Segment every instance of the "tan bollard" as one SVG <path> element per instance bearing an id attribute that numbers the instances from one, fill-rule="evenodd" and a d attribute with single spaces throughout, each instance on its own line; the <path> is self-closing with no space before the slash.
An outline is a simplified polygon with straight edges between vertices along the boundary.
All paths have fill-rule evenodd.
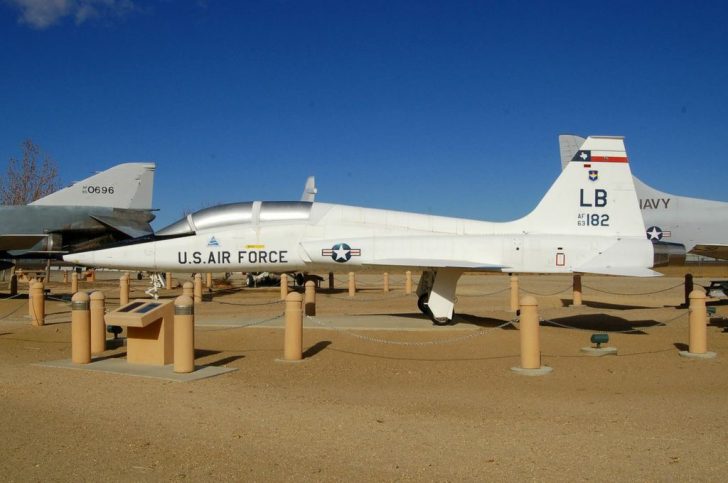
<path id="1" fill-rule="evenodd" d="M 284 350 L 284 360 L 289 361 L 297 361 L 302 359 L 302 332 L 303 324 L 302 309 L 301 305 L 302 301 L 302 295 L 296 292 L 292 292 L 286 296 L 285 321 Z"/>
<path id="2" fill-rule="evenodd" d="M 212 280 L 212 273 L 207 273 L 206 276 L 206 288 L 211 289 L 212 289 L 213 284 Z"/>
<path id="3" fill-rule="evenodd" d="M 190 297 L 192 299 L 194 296 L 193 283 L 189 281 L 188 281 L 183 284 L 182 291 L 182 295 Z"/>
<path id="4" fill-rule="evenodd" d="M 329 290 L 333 290 L 334 288 L 334 274 L 333 272 L 329 272 L 328 277 L 329 283 L 328 281 L 329 286 Z"/>
<path id="5" fill-rule="evenodd" d="M 129 273 L 126 273 L 120 277 L 119 282 L 120 301 L 120 305 L 123 306 L 129 303 L 130 281 L 130 277 Z"/>
<path id="6" fill-rule="evenodd" d="M 33 282 L 30 287 L 29 301 L 31 320 L 33 326 L 43 326 L 45 317 L 45 307 L 44 286 L 42 282 Z"/>
<path id="7" fill-rule="evenodd" d="M 165 279 L 165 285 L 167 289 L 172 289 L 172 273 L 170 272 L 166 272 Z"/>
<path id="8" fill-rule="evenodd" d="M 384 272 L 383 277 L 383 291 L 385 292 L 389 292 L 389 276 L 388 272 Z"/>
<path id="9" fill-rule="evenodd" d="M 286 300 L 286 298 L 288 294 L 288 278 L 286 274 L 281 274 L 280 279 L 280 296 L 281 300 Z"/>
<path id="10" fill-rule="evenodd" d="M 349 272 L 348 281 L 348 293 L 350 297 L 354 297 L 356 292 L 356 287 L 355 276 L 354 272 Z"/>
<path id="11" fill-rule="evenodd" d="M 510 280 L 510 311 L 515 313 L 518 309 L 519 305 L 519 281 L 517 275 L 511 275 Z"/>
<path id="12" fill-rule="evenodd" d="M 581 274 L 573 274 L 573 289 L 572 306 L 582 306 L 582 291 Z"/>
<path id="13" fill-rule="evenodd" d="M 78 292 L 72 296 L 72 362 L 78 364 L 86 364 L 91 362 L 91 336 L 90 321 L 89 296 L 84 292 Z"/>
<path id="14" fill-rule="evenodd" d="M 71 293 L 74 294 L 78 292 L 78 275 L 76 271 L 72 271 L 71 276 Z"/>
<path id="15" fill-rule="evenodd" d="M 89 282 L 94 283 L 96 282 L 96 271 L 95 269 L 91 269 L 90 271 Z"/>
<path id="16" fill-rule="evenodd" d="M 412 292 L 412 272 L 410 271 L 406 271 L 405 290 L 405 294 L 410 295 Z"/>
<path id="17" fill-rule="evenodd" d="M 68 283 L 68 272 L 67 270 L 63 270 L 63 284 Z"/>
<path id="18" fill-rule="evenodd" d="M 706 307 L 706 295 L 702 289 L 695 289 L 690 293 L 689 298 L 690 302 L 689 309 L 689 351 L 679 351 L 680 356 L 696 359 L 711 359 L 716 357 L 716 353 L 707 351 L 707 327 L 708 317 Z"/>
<path id="19" fill-rule="evenodd" d="M 105 299 L 104 294 L 100 291 L 95 291 L 90 296 L 90 336 L 91 340 L 90 345 L 92 355 L 103 353 L 106 349 L 106 336 L 104 319 L 105 311 Z"/>
<path id="20" fill-rule="evenodd" d="M 194 303 L 197 304 L 202 302 L 202 278 L 199 273 L 195 274 L 194 281 Z"/>
<path id="21" fill-rule="evenodd" d="M 304 305 L 305 315 L 310 316 L 316 316 L 316 283 L 312 280 L 310 280 L 305 283 L 305 292 Z"/>
<path id="22" fill-rule="evenodd" d="M 707 320 L 706 297 L 705 293 L 701 290 L 693 290 L 689 296 L 690 303 L 689 316 L 689 352 L 693 354 L 704 354 L 707 350 L 707 336 L 706 332 Z"/>
<path id="23" fill-rule="evenodd" d="M 539 331 L 538 303 L 535 297 L 528 295 L 520 299 L 520 315 L 519 324 L 521 355 L 521 366 L 512 368 L 512 370 L 518 373 L 528 375 L 542 375 L 551 372 L 551 367 L 541 366 Z"/>
<path id="24" fill-rule="evenodd" d="M 188 296 L 183 295 L 176 298 L 174 304 L 175 315 L 174 316 L 174 373 L 190 373 L 194 371 L 194 306 L 193 299 Z"/>
<path id="25" fill-rule="evenodd" d="M 10 278 L 9 291 L 10 289 L 10 296 L 14 296 L 17 295 L 18 287 L 18 278 L 16 274 L 12 274 Z"/>

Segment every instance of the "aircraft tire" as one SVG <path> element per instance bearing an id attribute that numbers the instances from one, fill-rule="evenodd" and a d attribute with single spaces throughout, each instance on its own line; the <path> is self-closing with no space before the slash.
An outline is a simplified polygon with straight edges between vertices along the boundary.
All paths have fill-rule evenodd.
<path id="1" fill-rule="evenodd" d="M 417 305 L 419 310 L 425 315 L 429 317 L 432 317 L 432 313 L 427 305 L 427 301 L 429 298 L 429 294 L 423 294 L 418 298 Z"/>
<path id="2" fill-rule="evenodd" d="M 432 320 L 434 325 L 439 326 L 444 326 L 449 325 L 452 323 L 452 319 L 448 318 L 439 318 L 431 317 Z"/>

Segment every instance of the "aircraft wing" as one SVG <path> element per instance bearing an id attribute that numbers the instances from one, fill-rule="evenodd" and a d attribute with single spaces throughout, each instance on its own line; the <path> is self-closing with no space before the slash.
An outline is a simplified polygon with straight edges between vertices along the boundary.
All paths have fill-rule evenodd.
<path id="1" fill-rule="evenodd" d="M 716 244 L 697 244 L 692 248 L 691 253 L 695 254 L 714 258 L 719 259 L 728 259 L 728 245 Z"/>
<path id="2" fill-rule="evenodd" d="M 369 267 L 383 267 L 442 268 L 457 268 L 470 271 L 499 271 L 506 267 L 483 258 L 483 252 L 464 242 L 463 238 L 450 236 L 412 237 L 395 236 L 391 237 L 352 238 L 343 243 L 339 240 L 324 240 L 304 242 L 302 246 L 308 257 L 308 261 L 314 263 L 331 263 L 331 259 L 342 264 L 342 269 L 352 257 L 361 257 L 361 265 Z M 439 254 L 437 258 L 433 257 L 435 253 Z"/>
<path id="3" fill-rule="evenodd" d="M 91 215 L 92 218 L 107 226 L 124 234 L 132 238 L 136 238 L 142 236 L 151 234 L 153 231 L 148 223 L 129 219 L 118 219 L 113 217 L 96 215 Z"/>
<path id="4" fill-rule="evenodd" d="M 29 249 L 48 236 L 44 234 L 5 234 L 0 236 L 0 251 L 11 251 Z"/>

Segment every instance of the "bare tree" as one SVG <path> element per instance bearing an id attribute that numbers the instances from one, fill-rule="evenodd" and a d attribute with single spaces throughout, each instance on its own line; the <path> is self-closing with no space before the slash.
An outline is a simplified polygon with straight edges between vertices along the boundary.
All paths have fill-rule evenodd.
<path id="1" fill-rule="evenodd" d="M 5 205 L 20 205 L 32 202 L 57 190 L 59 186 L 58 174 L 55 162 L 46 154 L 41 152 L 41 148 L 30 139 L 27 139 L 21 143 L 23 153 L 22 159 L 10 158 L 6 175 L 0 181 L 0 201 Z"/>

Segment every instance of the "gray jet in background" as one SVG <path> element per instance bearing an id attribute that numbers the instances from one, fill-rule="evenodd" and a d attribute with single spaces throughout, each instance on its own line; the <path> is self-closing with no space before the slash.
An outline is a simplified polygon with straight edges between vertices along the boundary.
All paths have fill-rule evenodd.
<path id="1" fill-rule="evenodd" d="M 71 251 L 88 250 L 113 242 L 153 234 L 150 222 L 156 217 L 152 212 L 152 197 L 155 165 L 151 163 L 124 163 L 101 172 L 24 206 L 0 206 L 0 270 L 12 266 L 14 259 L 60 259 L 63 254 Z"/>
<path id="2" fill-rule="evenodd" d="M 720 259 L 728 259 L 728 203 L 673 195 L 659 191 L 647 185 L 637 178 L 633 177 L 646 229 L 646 235 L 652 242 L 666 242 L 682 244 L 689 253 Z M 573 135 L 559 135 L 562 166 L 562 170 L 580 150 L 586 138 Z"/>

